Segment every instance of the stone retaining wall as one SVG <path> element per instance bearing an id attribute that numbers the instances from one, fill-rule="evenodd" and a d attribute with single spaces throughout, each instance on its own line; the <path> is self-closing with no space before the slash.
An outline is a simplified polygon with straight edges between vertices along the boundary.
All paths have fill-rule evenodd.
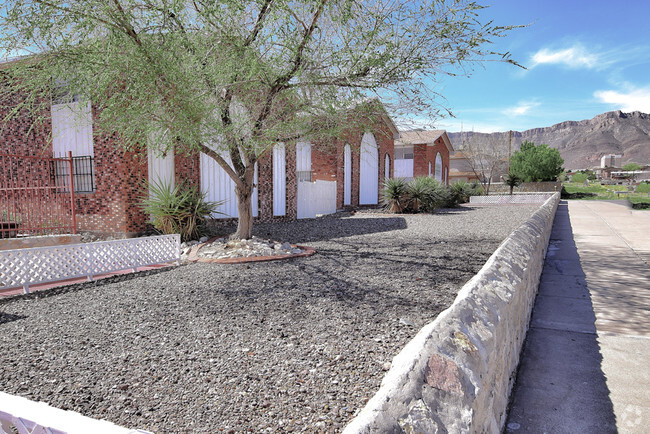
<path id="1" fill-rule="evenodd" d="M 542 205 L 529 220 L 513 232 L 489 259 L 479 273 L 462 288 L 453 304 L 417 334 L 393 360 L 392 366 L 382 382 L 381 388 L 361 412 L 345 429 L 345 434 L 375 432 L 500 432 L 504 425 L 508 400 L 526 333 L 544 261 L 555 213 L 560 198 L 557 192 Z"/>

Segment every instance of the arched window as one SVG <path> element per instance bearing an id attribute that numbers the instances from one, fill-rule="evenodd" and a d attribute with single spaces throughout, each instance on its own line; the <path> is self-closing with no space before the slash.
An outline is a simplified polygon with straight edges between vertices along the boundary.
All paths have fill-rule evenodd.
<path id="1" fill-rule="evenodd" d="M 431 176 L 432 174 L 432 164 L 430 160 L 428 163 L 428 176 Z"/>
<path id="2" fill-rule="evenodd" d="M 435 179 L 441 182 L 442 182 L 443 178 L 442 155 L 438 152 L 436 156 L 435 163 Z"/>
<path id="3" fill-rule="evenodd" d="M 390 156 L 387 152 L 385 155 L 385 165 L 384 169 L 385 169 L 384 177 L 385 179 L 389 179 L 390 177 L 390 163 L 391 161 Z"/>

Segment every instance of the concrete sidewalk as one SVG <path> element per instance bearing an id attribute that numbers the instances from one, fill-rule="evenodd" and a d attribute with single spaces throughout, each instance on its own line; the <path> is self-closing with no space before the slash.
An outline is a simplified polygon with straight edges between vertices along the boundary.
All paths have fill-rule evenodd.
<path id="1" fill-rule="evenodd" d="M 556 214 L 548 252 L 511 402 L 506 428 L 506 433 L 646 433 L 650 424 L 650 267 L 650 212 L 632 210 L 623 204 L 595 201 L 561 201 Z"/>

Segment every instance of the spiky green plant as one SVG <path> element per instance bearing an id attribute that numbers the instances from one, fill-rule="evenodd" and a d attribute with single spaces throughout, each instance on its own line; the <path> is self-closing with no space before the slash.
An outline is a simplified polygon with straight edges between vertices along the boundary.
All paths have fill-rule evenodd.
<path id="1" fill-rule="evenodd" d="M 206 201 L 206 194 L 200 191 L 199 187 L 183 183 L 173 186 L 168 182 L 158 181 L 146 184 L 149 195 L 143 198 L 140 205 L 144 212 L 150 215 L 153 226 L 164 234 L 180 233 L 182 241 L 186 241 L 199 238 L 202 226 L 206 217 L 214 213 L 218 213 L 216 210 L 224 201 L 214 202 Z"/>
<path id="2" fill-rule="evenodd" d="M 382 192 L 383 201 L 388 211 L 392 213 L 402 213 L 407 205 L 408 203 L 408 182 L 402 178 L 389 178 L 384 181 Z"/>
<path id="3" fill-rule="evenodd" d="M 504 179 L 505 184 L 509 186 L 509 191 L 510 195 L 513 195 L 513 191 L 515 187 L 519 186 L 523 181 L 523 179 L 516 175 L 512 173 L 509 173 Z"/>

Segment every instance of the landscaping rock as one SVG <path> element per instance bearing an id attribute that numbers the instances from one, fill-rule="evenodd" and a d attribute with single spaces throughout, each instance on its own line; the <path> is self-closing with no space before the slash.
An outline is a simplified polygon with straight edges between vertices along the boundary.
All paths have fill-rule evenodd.
<path id="1" fill-rule="evenodd" d="M 163 271 L 117 277 L 40 294 L 1 301 L 0 330 L 0 390 L 126 426 L 157 432 L 339 432 L 376 392 L 394 356 L 426 324 L 452 303 L 460 287 L 478 271 L 504 238 L 530 216 L 537 206 L 522 205 L 475 209 L 444 210 L 434 215 L 384 215 L 360 212 L 350 217 L 341 215 L 283 223 L 254 225 L 255 235 L 261 239 L 280 240 L 316 248 L 319 253 L 311 257 L 235 265 L 198 263 Z M 430 428 L 424 422 L 427 408 L 416 405 L 402 425 L 417 430 Z M 448 381 L 438 381 L 442 386 L 454 390 L 453 374 Z M 277 242 L 268 248 L 275 251 Z"/>

